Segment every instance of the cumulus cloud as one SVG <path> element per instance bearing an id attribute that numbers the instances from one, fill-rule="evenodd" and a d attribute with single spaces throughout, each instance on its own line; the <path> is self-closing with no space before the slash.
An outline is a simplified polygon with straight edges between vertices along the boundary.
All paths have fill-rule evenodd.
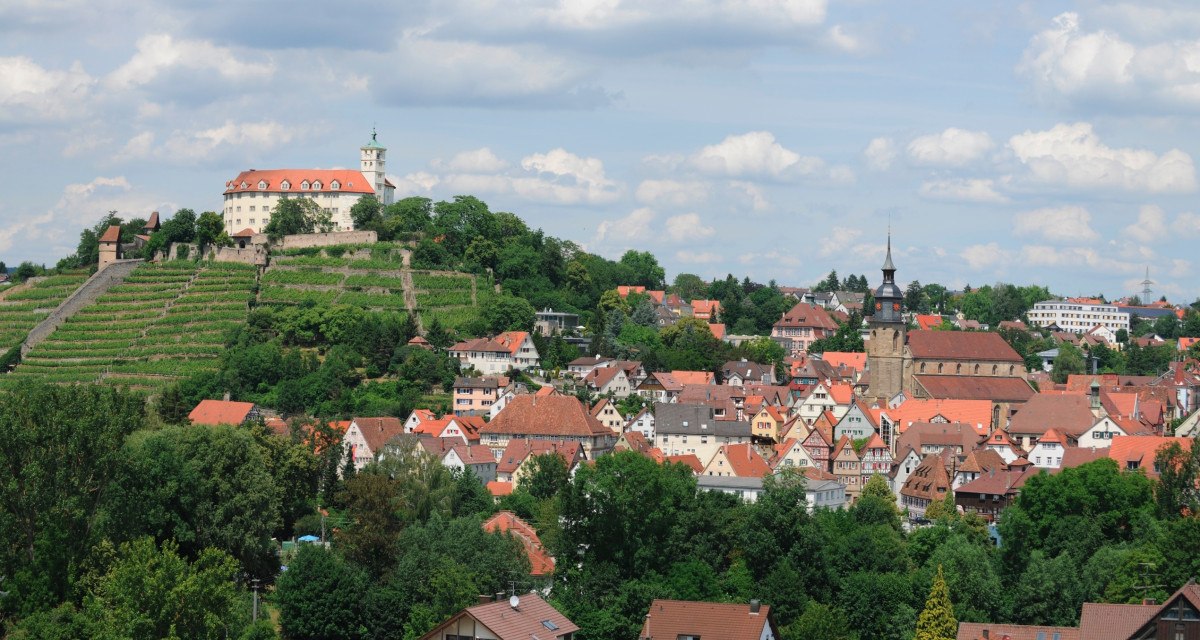
<path id="1" fill-rule="evenodd" d="M 918 137 L 911 141 L 907 148 L 908 155 L 917 164 L 929 166 L 956 167 L 968 164 L 980 158 L 993 147 L 993 141 L 987 133 L 982 131 L 970 131 L 951 127 L 941 132 Z"/>
<path id="2" fill-rule="evenodd" d="M 249 62 L 238 58 L 230 48 L 217 46 L 205 40 L 176 39 L 169 34 L 152 34 L 140 38 L 137 43 L 137 51 L 130 60 L 115 70 L 105 80 L 114 89 L 121 90 L 147 85 L 163 74 L 176 68 L 190 71 L 205 70 L 214 71 L 226 80 L 250 80 L 261 81 L 271 76 L 275 70 L 274 64 L 269 61 L 261 62 Z"/>
<path id="3" fill-rule="evenodd" d="M 1193 160 L 1187 153 L 1174 148 L 1160 155 L 1148 150 L 1110 147 L 1102 142 L 1089 123 L 1080 122 L 1072 124 L 1059 124 L 1047 131 L 1028 131 L 1010 138 L 1008 146 L 1028 171 L 1028 179 L 1034 182 L 1064 187 L 1121 189 L 1154 192 L 1182 192 L 1195 190 L 1196 184 Z"/>
<path id="4" fill-rule="evenodd" d="M 1069 268 L 1086 268 L 1108 273 L 1136 274 L 1140 268 L 1138 263 L 1115 259 L 1108 253 L 1085 247 L 1068 247 L 1041 245 L 1027 245 L 1021 249 L 1018 259 L 1027 266 L 1038 267 Z"/>
<path id="5" fill-rule="evenodd" d="M 862 235 L 862 230 L 857 228 L 842 226 L 835 226 L 829 229 L 828 235 L 822 239 L 818 251 L 818 256 L 825 258 L 845 253 L 848 248 Z"/>
<path id="6" fill-rule="evenodd" d="M 885 137 L 877 137 L 870 141 L 863 153 L 866 159 L 867 164 L 870 168 L 882 171 L 889 169 L 893 163 L 897 155 L 897 151 L 895 143 L 891 138 Z"/>
<path id="7" fill-rule="evenodd" d="M 55 205 L 41 214 L 30 213 L 0 227 L 0 251 L 7 252 L 15 246 L 36 245 L 49 246 L 62 255 L 73 251 L 80 227 L 94 225 L 104 212 L 114 210 L 124 217 L 147 216 L 151 210 L 170 210 L 171 208 L 149 196 L 138 193 L 124 176 L 106 177 L 100 176 L 86 183 L 67 184 Z"/>
<path id="8" fill-rule="evenodd" d="M 978 179 L 950 178 L 931 180 L 923 182 L 919 189 L 919 194 L 923 197 L 935 200 L 957 201 L 987 203 L 1005 203 L 1009 199 L 997 191 L 995 181 L 991 179 Z"/>
<path id="9" fill-rule="evenodd" d="M 971 269 L 976 271 L 988 269 L 1006 264 L 1010 258 L 1009 252 L 1004 249 L 997 243 L 993 242 L 985 244 L 975 244 L 967 246 L 959 253 L 959 257 L 963 259 Z"/>
<path id="10" fill-rule="evenodd" d="M 707 200 L 709 190 L 708 185 L 703 182 L 647 179 L 642 181 L 636 189 L 635 196 L 638 201 L 645 204 L 664 206 L 687 206 L 701 203 Z"/>
<path id="11" fill-rule="evenodd" d="M 823 172 L 826 167 L 825 162 L 819 158 L 803 156 L 780 145 L 771 132 L 758 131 L 739 135 L 730 135 L 718 144 L 706 146 L 692 156 L 689 161 L 695 168 L 706 173 L 734 177 L 755 177 L 787 180 L 805 176 L 813 176 Z"/>
<path id="12" fill-rule="evenodd" d="M 1117 33 L 1106 30 L 1083 30 L 1078 13 L 1068 12 L 1055 17 L 1050 27 L 1033 37 L 1017 68 L 1019 74 L 1028 79 L 1037 93 L 1047 100 L 1071 103 L 1093 100 L 1121 103 L 1135 103 L 1144 108 L 1147 104 L 1192 109 L 1200 108 L 1200 39 L 1176 39 L 1144 45 L 1131 43 Z"/>
<path id="13" fill-rule="evenodd" d="M 1091 214 L 1082 206 L 1067 205 L 1069 206 L 1043 208 L 1019 213 L 1014 218 L 1014 232 L 1018 235 L 1035 235 L 1049 241 L 1067 244 L 1085 243 L 1097 240 L 1101 236 L 1090 226 Z"/>
<path id="14" fill-rule="evenodd" d="M 77 61 L 67 70 L 52 70 L 44 68 L 26 56 L 13 57 L 0 57 L 0 122 L 37 122 L 63 119 L 81 113 L 95 81 Z"/>
<path id="15" fill-rule="evenodd" d="M 665 223 L 666 234 L 669 239 L 676 242 L 690 242 L 709 237 L 715 234 L 714 227 L 704 225 L 699 215 L 693 212 L 679 215 L 668 218 Z"/>
<path id="16" fill-rule="evenodd" d="M 675 257 L 679 262 L 690 264 L 707 264 L 719 262 L 723 259 L 721 255 L 710 251 L 704 251 L 700 252 L 688 250 L 681 250 L 676 252 Z"/>
<path id="17" fill-rule="evenodd" d="M 433 166 L 455 172 L 478 173 L 486 173 L 497 172 L 507 168 L 508 163 L 498 157 L 487 147 L 458 153 L 448 161 L 434 160 Z"/>
<path id="18" fill-rule="evenodd" d="M 636 240 L 646 240 L 650 238 L 650 225 L 657 215 L 651 208 L 637 208 L 626 216 L 616 220 L 604 220 L 598 224 L 595 239 L 595 243 L 601 243 L 608 239 L 626 242 Z"/>
<path id="19" fill-rule="evenodd" d="M 517 194 L 530 199 L 545 200 L 564 204 L 585 203 L 591 204 L 612 202 L 621 195 L 620 185 L 606 177 L 603 162 L 596 158 L 578 156 L 560 147 L 543 154 L 533 154 L 522 159 L 521 166 L 525 171 L 536 173 L 536 177 L 517 178 L 513 180 L 513 189 Z"/>
<path id="20" fill-rule="evenodd" d="M 1160 207 L 1153 205 L 1145 205 L 1140 207 L 1137 221 L 1124 228 L 1124 235 L 1145 244 L 1150 244 L 1167 240 L 1169 234 L 1166 214 Z"/>
<path id="21" fill-rule="evenodd" d="M 423 194 L 427 194 L 442 181 L 438 176 L 432 173 L 424 171 L 418 171 L 406 175 L 402 177 L 388 174 L 387 179 L 395 185 L 397 197 L 402 197 L 408 195 Z"/>
<path id="22" fill-rule="evenodd" d="M 730 181 L 729 186 L 733 189 L 744 195 L 749 201 L 750 207 L 753 211 L 760 212 L 769 210 L 771 206 L 763 191 L 758 185 L 745 181 Z"/>
<path id="23" fill-rule="evenodd" d="M 1172 229 L 1178 234 L 1189 236 L 1200 235 L 1200 214 L 1189 212 L 1184 212 L 1178 216 L 1172 225 Z"/>
<path id="24" fill-rule="evenodd" d="M 240 123 L 227 120 L 224 124 L 212 128 L 189 131 L 174 131 L 161 148 L 155 151 L 156 155 L 165 159 L 175 161 L 194 161 L 211 158 L 215 153 L 231 149 L 251 149 L 258 151 L 274 148 L 280 145 L 289 143 L 294 137 L 293 130 L 275 121 L 247 122 Z M 144 149 L 149 149 L 149 145 L 142 145 Z"/>

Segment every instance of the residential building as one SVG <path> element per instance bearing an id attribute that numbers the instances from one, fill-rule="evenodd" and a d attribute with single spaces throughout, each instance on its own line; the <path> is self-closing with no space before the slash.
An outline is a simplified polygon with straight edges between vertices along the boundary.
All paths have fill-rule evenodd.
<path id="1" fill-rule="evenodd" d="M 1107 328 L 1115 332 L 1122 329 L 1129 331 L 1131 318 L 1130 313 L 1110 304 L 1078 302 L 1067 300 L 1049 300 L 1036 303 L 1026 314 L 1032 325 L 1039 327 L 1053 327 L 1060 330 L 1080 334 L 1098 326 Z"/>
<path id="2" fill-rule="evenodd" d="M 575 468 L 584 458 L 582 449 L 577 442 L 564 443 L 546 440 L 532 439 L 534 440 L 511 440 L 497 458 L 497 473 L 496 480 L 516 484 L 529 472 L 528 464 L 533 457 L 546 454 L 557 454 L 562 458 L 568 471 L 573 475 Z"/>
<path id="3" fill-rule="evenodd" d="M 877 434 L 872 434 L 862 450 L 860 464 L 862 478 L 861 485 L 865 485 L 872 475 L 886 476 L 891 472 L 894 460 L 891 450 Z"/>
<path id="4" fill-rule="evenodd" d="M 852 502 L 856 501 L 861 492 L 862 484 L 861 459 L 855 450 L 850 439 L 844 435 L 834 447 L 831 453 L 832 463 L 832 472 L 836 477 L 837 481 L 846 486 L 847 498 Z"/>
<path id="5" fill-rule="evenodd" d="M 478 338 L 458 343 L 448 349 L 449 354 L 458 359 L 464 368 L 472 368 L 486 375 L 502 374 L 514 369 L 537 369 L 540 362 L 538 353 L 530 335 L 522 331 L 503 332 L 493 338 Z"/>
<path id="6" fill-rule="evenodd" d="M 783 426 L 788 419 L 783 411 L 776 406 L 770 405 L 764 405 L 762 409 L 751 418 L 752 430 L 752 435 L 759 441 L 779 442 L 781 439 Z"/>
<path id="7" fill-rule="evenodd" d="M 631 383 L 623 369 L 615 366 L 596 367 L 584 377 L 583 382 L 593 393 L 603 396 L 619 399 L 627 397 L 632 391 Z"/>
<path id="8" fill-rule="evenodd" d="M 772 469 L 777 471 L 783 468 L 809 468 L 818 466 L 800 440 L 795 438 L 788 438 L 773 447 L 774 451 L 773 457 L 769 462 Z"/>
<path id="9" fill-rule="evenodd" d="M 1039 472 L 1029 467 L 1015 469 L 993 469 L 966 483 L 955 489 L 955 503 L 965 513 L 975 513 L 988 522 L 995 522 L 1001 511 L 1014 503 L 1027 478 Z"/>
<path id="10" fill-rule="evenodd" d="M 693 454 L 706 466 L 722 445 L 749 443 L 751 439 L 751 424 L 745 421 L 719 419 L 714 408 L 701 404 L 669 403 L 654 405 L 655 418 L 656 444 L 665 456 Z"/>
<path id="11" fill-rule="evenodd" d="M 453 389 L 453 413 L 458 416 L 488 415 L 492 406 L 510 385 L 510 381 L 506 376 L 473 378 L 469 377 L 457 377 Z"/>
<path id="12" fill-rule="evenodd" d="M 716 300 L 692 300 L 690 304 L 692 317 L 710 322 L 717 319 L 721 308 L 720 302 Z"/>
<path id="13" fill-rule="evenodd" d="M 770 606 L 761 604 L 756 599 L 747 604 L 703 602 L 655 599 L 651 604 L 638 637 L 642 640 L 698 640 L 702 638 L 716 640 L 774 640 L 780 636 L 770 616 Z"/>
<path id="14" fill-rule="evenodd" d="M 535 330 L 545 336 L 573 332 L 580 325 L 579 314 L 564 312 L 556 312 L 552 309 L 547 308 L 536 313 Z"/>
<path id="15" fill-rule="evenodd" d="M 808 453 L 813 463 L 814 467 L 826 471 L 830 470 L 832 462 L 833 443 L 831 441 L 830 436 L 826 434 L 824 430 L 819 428 L 813 428 L 807 437 L 802 441 L 802 445 Z M 830 428 L 830 435 L 832 431 Z"/>
<path id="16" fill-rule="evenodd" d="M 529 640 L 534 637 L 543 640 L 572 640 L 579 627 L 556 610 L 536 593 L 526 593 L 479 604 L 463 610 L 447 619 L 422 636 L 419 640 L 461 640 L 468 639 L 509 640 Z"/>
<path id="17" fill-rule="evenodd" d="M 625 426 L 625 431 L 632 431 L 640 433 L 650 442 L 655 442 L 655 415 L 651 407 L 644 407 L 637 415 L 632 417 Z"/>
<path id="18" fill-rule="evenodd" d="M 482 523 L 482 528 L 487 532 L 512 535 L 520 542 L 530 563 L 530 575 L 536 585 L 543 588 L 548 587 L 553 575 L 555 567 L 555 559 L 543 545 L 535 529 L 530 525 L 511 511 L 501 510 Z"/>
<path id="19" fill-rule="evenodd" d="M 748 383 L 758 383 L 770 385 L 775 385 L 774 366 L 767 364 L 761 364 L 743 359 L 739 361 L 731 361 L 724 364 L 721 371 L 724 384 L 735 386 L 743 386 Z"/>
<path id="20" fill-rule="evenodd" d="M 924 457 L 921 462 L 908 477 L 900 491 L 900 505 L 908 510 L 911 518 L 916 519 L 924 518 L 925 511 L 931 503 L 944 500 L 951 487 L 951 482 L 942 455 L 930 454 Z"/>
<path id="21" fill-rule="evenodd" d="M 1043 433 L 1031 450 L 1028 457 L 1035 467 L 1045 469 L 1056 469 L 1061 467 L 1063 459 L 1064 451 L 1069 446 L 1069 441 L 1063 436 L 1059 434 L 1057 430 L 1050 428 Z"/>
<path id="22" fill-rule="evenodd" d="M 597 367 L 604 366 L 613 360 L 610 358 L 599 356 L 592 357 L 588 356 L 575 359 L 568 363 L 567 374 L 577 378 L 583 378 Z"/>
<path id="23" fill-rule="evenodd" d="M 191 423 L 197 425 L 214 425 L 225 424 L 237 426 L 250 423 L 261 417 L 261 411 L 255 403 L 205 399 L 198 403 L 188 416 Z"/>
<path id="24" fill-rule="evenodd" d="M 1042 393 L 1034 396 L 1013 415 L 1006 430 L 1011 438 L 1023 449 L 1031 452 L 1039 439 L 1051 428 L 1059 434 L 1076 440 L 1096 423 L 1097 416 L 1093 411 L 1089 398 L 1081 395 L 1067 394 Z"/>
<path id="25" fill-rule="evenodd" d="M 904 452 L 897 456 L 897 461 L 893 467 L 889 475 L 889 482 L 898 502 L 902 501 L 901 491 L 914 470 L 919 466 L 924 457 L 915 449 L 910 447 L 902 451 Z"/>
<path id="26" fill-rule="evenodd" d="M 347 231 L 355 228 L 349 211 L 363 195 L 374 195 L 382 204 L 391 204 L 394 198 L 394 186 L 385 177 L 386 149 L 379 144 L 373 131 L 371 141 L 360 148 L 360 170 L 340 169 L 297 169 L 251 170 L 243 171 L 235 178 L 226 182 L 222 212 L 226 231 L 230 235 L 247 228 L 260 234 L 268 223 L 275 206 L 282 200 L 297 198 L 309 198 L 325 213 L 330 214 L 334 231 Z"/>
<path id="27" fill-rule="evenodd" d="M 355 417 L 351 421 L 343 438 L 344 455 L 349 456 L 353 461 L 354 469 L 360 470 L 373 461 L 383 452 L 384 447 L 393 437 L 404 434 L 404 424 L 396 417 Z"/>
<path id="28" fill-rule="evenodd" d="M 480 429 L 481 441 L 499 455 L 511 440 L 523 440 L 538 439 L 564 443 L 580 443 L 586 459 L 593 459 L 610 451 L 616 440 L 614 432 L 599 422 L 576 397 L 561 395 L 518 395 L 492 420 Z"/>
<path id="29" fill-rule="evenodd" d="M 722 445 L 706 466 L 702 475 L 711 476 L 722 476 L 762 478 L 770 473 L 770 467 L 751 443 Z"/>
<path id="30" fill-rule="evenodd" d="M 497 479 L 497 461 L 489 448 L 483 445 L 475 444 L 471 445 L 461 444 L 453 444 L 441 458 L 442 465 L 450 469 L 468 470 L 478 478 L 482 484 L 486 484 Z"/>
<path id="31" fill-rule="evenodd" d="M 833 335 L 837 330 L 837 323 L 825 308 L 809 302 L 800 302 L 784 313 L 772 328 L 771 337 L 794 357 L 804 354 L 811 343 L 827 336 Z"/>
<path id="32" fill-rule="evenodd" d="M 615 404 L 607 399 L 601 399 L 591 408 L 591 415 L 597 419 L 603 425 L 618 435 L 623 432 L 625 424 L 625 420 L 618 410 Z"/>
<path id="33" fill-rule="evenodd" d="M 853 440 L 860 440 L 877 434 L 879 410 L 871 410 L 863 400 L 854 400 L 845 414 L 837 423 L 834 428 L 833 437 L 839 440 L 842 436 L 846 436 Z"/>

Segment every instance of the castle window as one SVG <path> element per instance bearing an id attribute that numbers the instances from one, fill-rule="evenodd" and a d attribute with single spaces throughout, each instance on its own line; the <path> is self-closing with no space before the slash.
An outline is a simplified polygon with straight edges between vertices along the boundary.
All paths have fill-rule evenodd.
<path id="1" fill-rule="evenodd" d="M 938 372 L 939 374 L 943 373 L 943 367 L 944 367 L 943 363 L 939 363 L 938 366 Z"/>
<path id="2" fill-rule="evenodd" d="M 258 189 L 263 190 L 267 188 L 267 184 L 266 181 L 260 180 L 258 184 Z"/>
<path id="3" fill-rule="evenodd" d="M 290 182 L 286 180 L 284 180 L 281 184 L 281 190 L 285 191 L 290 189 Z"/>
<path id="4" fill-rule="evenodd" d="M 246 189 L 248 186 L 248 184 L 247 183 L 243 181 L 240 185 L 241 190 L 242 189 Z"/>
<path id="5" fill-rule="evenodd" d="M 1014 375 L 1015 373 L 1015 365 L 1010 365 L 1009 368 L 1009 375 Z"/>
<path id="6" fill-rule="evenodd" d="M 321 190 L 323 184 L 319 181 L 315 181 L 312 186 L 313 190 Z"/>
<path id="7" fill-rule="evenodd" d="M 310 187 L 310 183 L 306 180 L 301 183 L 301 189 L 304 190 L 308 190 Z"/>
<path id="8" fill-rule="evenodd" d="M 336 190 L 340 189 L 340 183 L 335 180 L 331 182 L 331 189 Z"/>

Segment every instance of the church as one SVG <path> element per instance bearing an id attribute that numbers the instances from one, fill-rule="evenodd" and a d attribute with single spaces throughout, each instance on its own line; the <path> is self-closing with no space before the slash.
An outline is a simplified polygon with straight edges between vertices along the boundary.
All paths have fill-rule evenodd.
<path id="1" fill-rule="evenodd" d="M 866 345 L 869 388 L 865 395 L 884 406 L 900 397 L 909 398 L 988 400 L 993 403 L 992 427 L 1000 426 L 1016 405 L 1022 404 L 1036 392 L 1028 382 L 1028 374 L 1022 357 L 996 333 L 949 331 L 909 331 L 903 313 L 903 292 L 895 283 L 895 267 L 892 259 L 889 234 L 887 253 L 883 267 L 883 282 L 874 294 L 875 306 L 871 317 Z"/>
<path id="2" fill-rule="evenodd" d="M 230 235 L 262 232 L 269 221 L 271 212 L 279 201 L 288 198 L 309 198 L 330 215 L 336 231 L 352 230 L 351 208 L 363 195 L 373 195 L 384 204 L 393 203 L 395 187 L 385 176 L 386 148 L 378 143 L 376 132 L 372 131 L 371 140 L 360 148 L 360 169 L 296 169 L 246 170 L 225 184 L 223 214 L 226 230 Z"/>

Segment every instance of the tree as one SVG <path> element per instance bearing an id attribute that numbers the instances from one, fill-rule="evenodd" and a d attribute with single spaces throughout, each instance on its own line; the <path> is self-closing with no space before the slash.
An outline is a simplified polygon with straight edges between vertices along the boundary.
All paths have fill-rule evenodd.
<path id="1" fill-rule="evenodd" d="M 1086 371 L 1083 351 L 1068 342 L 1063 342 L 1058 346 L 1059 352 L 1055 358 L 1052 373 L 1053 380 L 1057 383 L 1065 383 L 1071 374 L 1080 374 Z"/>
<path id="2" fill-rule="evenodd" d="M 820 603 L 816 601 L 809 601 L 802 615 L 792 624 L 781 629 L 781 637 L 785 640 L 856 640 L 859 636 L 850 629 L 850 625 L 844 613 L 836 607 Z"/>
<path id="3" fill-rule="evenodd" d="M 925 291 L 919 281 L 914 280 L 908 286 L 905 292 L 903 302 L 904 308 L 914 313 L 927 313 L 929 309 L 926 300 Z"/>
<path id="4" fill-rule="evenodd" d="M 630 268 L 634 277 L 634 281 L 626 284 L 645 286 L 649 289 L 659 290 L 663 288 L 665 279 L 665 271 L 658 263 L 656 258 L 648 251 L 639 252 L 635 250 L 629 250 L 620 258 L 620 264 Z"/>
<path id="5" fill-rule="evenodd" d="M 521 478 L 517 488 L 528 492 L 539 500 L 547 499 L 556 496 L 569 480 L 569 474 L 566 463 L 562 456 L 555 452 L 549 452 L 531 457 L 528 463 L 530 467 L 527 473 Z"/>
<path id="6" fill-rule="evenodd" d="M 814 287 L 814 291 L 821 292 L 832 292 L 838 290 L 840 286 L 840 282 L 836 270 L 832 270 L 825 279 L 820 282 Z"/>
<path id="7" fill-rule="evenodd" d="M 195 241 L 202 246 L 232 246 L 232 241 L 224 229 L 224 221 L 220 214 L 207 210 L 200 215 L 195 224 Z"/>
<path id="8" fill-rule="evenodd" d="M 672 288 L 672 292 L 676 294 L 682 299 L 686 301 L 703 298 L 706 296 L 708 288 L 706 284 L 698 275 L 687 273 L 680 273 L 674 279 Z"/>
<path id="9" fill-rule="evenodd" d="M 321 208 L 313 199 L 298 197 L 280 200 L 271 212 L 270 220 L 263 231 L 273 240 L 280 240 L 284 235 L 305 234 L 317 232 L 326 232 L 332 229 L 332 222 L 331 213 Z"/>
<path id="10" fill-rule="evenodd" d="M 915 640 L 954 640 L 957 636 L 958 623 L 954 616 L 953 608 L 943 574 L 940 564 L 924 608 L 918 618 L 915 636 Z"/>
<path id="11" fill-rule="evenodd" d="M 503 295 L 494 299 L 492 303 L 484 308 L 482 315 L 489 331 L 496 332 L 511 331 L 532 331 L 536 316 L 536 309 L 525 299 L 510 295 Z"/>
<path id="12" fill-rule="evenodd" d="M 135 640 L 156 640 L 160 638 L 205 638 L 213 640 L 238 635 L 248 622 L 244 615 L 244 593 L 234 584 L 240 568 L 232 557 L 217 549 L 204 549 L 192 563 L 180 554 L 176 545 L 168 540 L 159 548 L 150 537 L 146 537 L 120 545 L 115 561 L 105 574 L 99 577 L 84 603 L 84 614 L 94 621 L 98 637 L 129 638 Z"/>
<path id="13" fill-rule="evenodd" d="M 191 243 L 195 238 L 197 217 L 193 210 L 184 208 L 178 210 L 171 218 L 163 222 L 158 233 L 162 233 L 164 244 L 177 243 Z"/>
<path id="14" fill-rule="evenodd" d="M 350 216 L 355 230 L 377 230 L 383 220 L 383 207 L 374 194 L 368 194 L 360 197 L 356 203 L 351 207 Z"/>
<path id="15" fill-rule="evenodd" d="M 288 566 L 288 570 L 279 577 L 276 587 L 280 611 L 280 624 L 284 637 L 294 640 L 333 638 L 359 639 L 365 637 L 360 608 L 369 589 L 367 576 L 360 568 L 341 559 L 338 555 L 319 546 L 306 544 L 301 546 L 297 555 Z"/>
<path id="16" fill-rule="evenodd" d="M 1160 517 L 1167 519 L 1174 519 L 1185 513 L 1200 513 L 1200 491 L 1197 487 L 1197 481 L 1200 476 L 1200 447 L 1195 439 L 1187 451 L 1177 442 L 1172 442 L 1158 450 L 1155 460 L 1155 467 L 1160 473 L 1159 480 L 1155 487 L 1155 496 Z"/>

